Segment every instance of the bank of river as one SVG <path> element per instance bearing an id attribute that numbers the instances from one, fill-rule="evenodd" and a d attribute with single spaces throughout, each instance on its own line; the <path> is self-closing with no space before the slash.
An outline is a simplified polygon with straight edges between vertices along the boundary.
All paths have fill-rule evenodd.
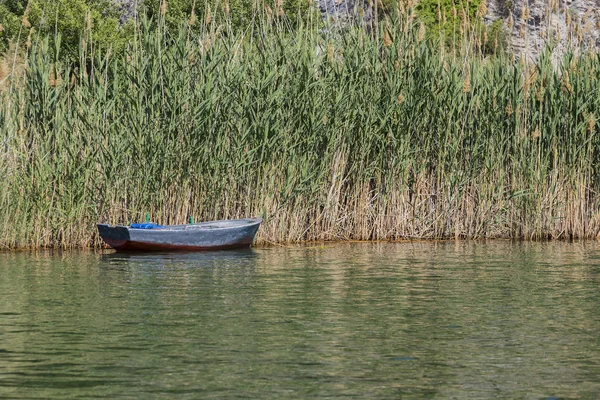
<path id="1" fill-rule="evenodd" d="M 600 245 L 593 243 L 433 242 L 384 244 L 361 243 L 289 248 L 272 247 L 240 251 L 176 255 L 122 255 L 89 253 L 0 253 L 0 398 L 283 398 L 597 398 L 600 393 Z"/>

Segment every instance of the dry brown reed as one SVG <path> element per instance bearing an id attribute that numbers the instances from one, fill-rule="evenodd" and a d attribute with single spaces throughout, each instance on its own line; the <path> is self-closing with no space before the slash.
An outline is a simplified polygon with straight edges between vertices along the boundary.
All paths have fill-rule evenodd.
<path id="1" fill-rule="evenodd" d="M 257 242 L 284 242 L 320 240 L 394 240 L 402 238 L 596 238 L 600 232 L 599 176 L 600 140 L 596 118 L 600 113 L 600 74 L 595 58 L 568 53 L 564 61 L 554 66 L 547 51 L 534 66 L 502 57 L 486 58 L 477 52 L 460 60 L 419 35 L 419 24 L 402 20 L 381 28 L 373 38 L 358 28 L 348 30 L 342 38 L 323 37 L 318 26 L 291 32 L 266 23 L 257 27 L 259 40 L 218 34 L 218 27 L 202 30 L 200 37 L 141 24 L 139 39 L 128 53 L 90 58 L 94 68 L 73 69 L 54 60 L 48 46 L 31 44 L 25 76 L 9 79 L 12 91 L 0 92 L 0 248 L 73 247 L 102 246 L 93 226 L 98 222 L 126 223 L 144 219 L 147 212 L 160 224 L 184 223 L 189 215 L 204 220 L 262 215 L 265 220 Z M 216 25 L 220 18 L 205 19 L 197 23 Z"/>

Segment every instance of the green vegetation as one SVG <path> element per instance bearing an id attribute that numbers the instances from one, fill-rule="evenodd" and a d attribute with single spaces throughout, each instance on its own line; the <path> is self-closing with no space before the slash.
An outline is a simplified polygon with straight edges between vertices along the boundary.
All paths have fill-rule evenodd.
<path id="1" fill-rule="evenodd" d="M 8 49 L 10 41 L 19 41 L 23 44 L 33 36 L 45 36 L 56 31 L 62 34 L 62 59 L 77 60 L 80 38 L 91 34 L 93 40 L 85 41 L 86 45 L 95 45 L 100 52 L 110 48 L 112 52 L 122 50 L 127 41 L 133 37 L 132 24 L 119 25 L 120 12 L 111 0 L 0 0 L 0 54 Z M 183 24 L 188 24 L 191 30 L 198 33 L 200 29 L 219 27 L 225 33 L 250 30 L 257 17 L 277 20 L 288 28 L 298 27 L 300 20 L 308 21 L 311 17 L 310 6 L 312 0 L 266 0 L 261 2 L 242 0 L 140 0 L 138 8 L 149 18 L 156 20 L 161 12 L 165 12 L 165 24 L 172 30 L 176 30 Z M 416 15 L 424 25 L 430 37 L 436 39 L 440 37 L 445 43 L 450 44 L 468 37 L 466 29 L 476 29 L 479 33 L 479 39 L 484 41 L 486 51 L 491 52 L 500 45 L 505 47 L 505 33 L 501 31 L 501 24 L 496 24 L 488 33 L 479 19 L 485 8 L 481 0 L 421 0 L 416 7 Z M 402 11 L 406 12 L 406 7 L 410 7 L 410 1 L 384 0 L 380 2 L 380 18 Z"/>
<path id="2" fill-rule="evenodd" d="M 80 45 L 91 48 L 98 52 L 104 52 L 110 48 L 112 52 L 121 50 L 133 33 L 130 25 L 119 26 L 119 12 L 110 0 L 0 0 L 0 23 L 3 27 L 0 33 L 0 54 L 8 49 L 9 44 L 12 40 L 22 46 L 30 47 L 33 41 L 50 36 L 52 49 L 57 47 L 54 41 L 57 32 L 61 34 L 60 49 L 61 59 L 77 60 Z"/>
<path id="3" fill-rule="evenodd" d="M 171 29 L 179 27 L 182 22 L 194 22 L 192 29 L 196 31 L 210 25 L 224 23 L 229 29 L 238 30 L 245 30 L 252 27 L 252 21 L 258 16 L 262 16 L 283 21 L 289 26 L 297 26 L 299 16 L 307 17 L 310 0 L 264 0 L 259 1 L 236 0 L 145 0 L 143 5 L 149 17 L 156 18 L 162 7 L 167 10 L 166 15 L 166 23 Z"/>
<path id="4" fill-rule="evenodd" d="M 494 54 L 506 51 L 508 43 L 508 34 L 505 30 L 501 18 L 487 27 L 481 20 L 487 14 L 486 1 L 478 0 L 421 0 L 416 7 L 416 12 L 419 20 L 424 23 L 430 38 L 439 39 L 449 47 L 454 46 L 462 41 L 474 39 L 479 42 L 482 50 L 487 54 Z"/>
<path id="5" fill-rule="evenodd" d="M 324 37 L 318 23 L 293 30 L 273 20 L 257 18 L 252 38 L 247 31 L 224 34 L 205 25 L 168 29 L 162 16 L 154 24 L 143 18 L 125 52 L 92 52 L 84 69 L 62 62 L 52 50 L 52 37 L 32 41 L 23 77 L 12 77 L 0 103 L 0 247 L 54 247 L 100 245 L 93 225 L 99 221 L 118 223 L 140 220 L 149 212 L 158 223 L 184 223 L 191 214 L 197 220 L 262 215 L 266 218 L 258 240 L 286 241 L 330 239 L 465 238 L 498 237 L 529 238 L 595 237 L 600 231 L 599 175 L 600 151 L 597 118 L 600 113 L 600 72 L 597 56 L 567 56 L 561 64 L 553 67 L 547 54 L 535 66 L 516 62 L 502 56 L 487 58 L 481 48 L 471 53 L 440 51 L 410 17 L 400 16 L 400 20 L 380 23 L 379 41 L 362 29 L 351 29 L 336 38 Z"/>
<path id="6" fill-rule="evenodd" d="M 134 20 L 120 25 L 120 11 L 112 0 L 0 0 L 0 55 L 8 50 L 11 41 L 30 47 L 32 40 L 50 35 L 52 49 L 56 48 L 53 39 L 57 31 L 61 35 L 60 60 L 78 61 L 79 47 L 82 43 L 95 52 L 120 52 L 133 37 Z M 140 0 L 138 9 L 152 20 L 157 20 L 164 11 L 164 21 L 169 29 L 176 30 L 182 25 L 186 25 L 194 32 L 198 33 L 202 29 L 219 29 L 226 33 L 233 31 L 244 31 L 253 25 L 252 21 L 257 18 L 267 18 L 285 24 L 287 28 L 297 27 L 301 18 L 309 18 L 309 0 L 270 0 L 258 2 L 243 0 Z"/>
<path id="7" fill-rule="evenodd" d="M 482 0 L 421 0 L 416 7 L 419 18 L 429 27 L 434 27 L 442 30 L 445 37 L 453 37 L 457 35 L 461 29 L 466 29 L 472 22 L 476 21 L 478 12 L 481 6 Z"/>
<path id="8" fill-rule="evenodd" d="M 20 31 L 21 21 L 18 15 L 23 15 L 24 11 L 24 7 L 20 1 L 6 1 L 0 2 L 0 55 L 4 53 L 8 48 L 11 40 L 14 40 L 18 35 L 19 29 Z"/>

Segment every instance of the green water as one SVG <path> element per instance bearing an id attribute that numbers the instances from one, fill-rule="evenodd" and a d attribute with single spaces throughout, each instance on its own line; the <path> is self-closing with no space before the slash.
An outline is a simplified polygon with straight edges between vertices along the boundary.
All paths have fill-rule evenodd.
<path id="1" fill-rule="evenodd" d="M 523 398 L 530 399 L 565 398 L 600 399 L 600 245 L 593 243 L 570 243 L 445 242 L 441 243 L 345 244 L 318 247 L 260 248 L 248 251 L 177 255 L 133 256 L 86 253 L 38 254 L 0 254 L 0 398 L 105 398 L 116 399 L 347 398 L 358 399 L 425 398 L 446 399 Z"/>

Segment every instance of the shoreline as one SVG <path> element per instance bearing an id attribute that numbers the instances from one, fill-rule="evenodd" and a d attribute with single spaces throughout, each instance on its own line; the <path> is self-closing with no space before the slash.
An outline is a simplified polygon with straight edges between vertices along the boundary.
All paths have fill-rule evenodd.
<path id="1" fill-rule="evenodd" d="M 29 248 L 25 247 L 15 248 L 0 248 L 0 254 L 35 253 L 54 253 L 85 252 L 103 254 L 146 254 L 150 255 L 155 254 L 171 254 L 218 253 L 234 251 L 244 251 L 254 249 L 285 248 L 289 249 L 316 248 L 331 246 L 356 244 L 359 245 L 414 244 L 418 243 L 425 244 L 452 243 L 468 244 L 471 243 L 498 243 L 496 242 L 519 244 L 544 244 L 559 243 L 566 244 L 595 243 L 600 243 L 600 238 L 582 238 L 540 239 L 505 238 L 498 237 L 494 238 L 456 238 L 434 239 L 405 239 L 383 240 L 335 240 L 313 241 L 289 242 L 260 242 L 248 248 L 226 250 L 200 251 L 175 251 L 147 252 L 141 251 L 123 252 L 119 252 L 107 246 L 97 247 L 70 247 L 66 248 L 56 247 L 49 247 Z"/>

